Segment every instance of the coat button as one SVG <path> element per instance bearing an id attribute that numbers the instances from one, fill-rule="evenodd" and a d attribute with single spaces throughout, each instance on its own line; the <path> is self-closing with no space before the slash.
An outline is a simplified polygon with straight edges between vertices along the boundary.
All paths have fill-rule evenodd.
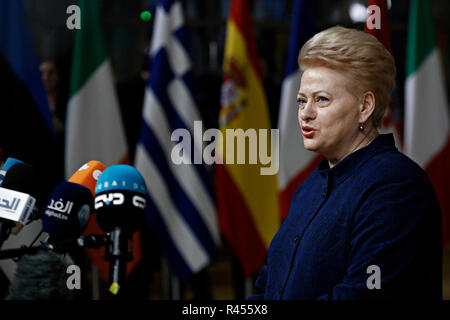
<path id="1" fill-rule="evenodd" d="M 294 239 L 294 242 L 298 242 L 299 238 L 299 235 L 296 235 Z"/>
<path id="2" fill-rule="evenodd" d="M 279 288 L 279 292 L 281 295 L 282 291 L 282 286 L 280 284 Z"/>

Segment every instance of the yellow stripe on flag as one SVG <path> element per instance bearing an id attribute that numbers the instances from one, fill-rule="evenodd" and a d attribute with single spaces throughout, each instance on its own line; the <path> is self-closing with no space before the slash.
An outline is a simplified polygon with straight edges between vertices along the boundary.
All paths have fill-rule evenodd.
<path id="1" fill-rule="evenodd" d="M 278 204 L 277 175 L 261 175 L 260 168 L 269 166 L 260 164 L 257 154 L 257 164 L 249 164 L 249 150 L 248 139 L 246 139 L 246 164 L 236 164 L 237 159 L 236 140 L 235 141 L 234 164 L 226 163 L 226 129 L 255 129 L 258 137 L 259 129 L 267 129 L 267 145 L 268 155 L 270 155 L 270 131 L 271 127 L 266 97 L 259 78 L 250 60 L 245 40 L 239 29 L 233 21 L 229 20 L 227 24 L 227 34 L 225 47 L 223 71 L 224 75 L 224 86 L 229 89 L 229 96 L 227 105 L 222 105 L 219 118 L 221 131 L 223 139 L 218 141 L 218 154 L 223 159 L 227 169 L 249 207 L 254 222 L 267 248 L 280 225 L 279 205 Z M 259 153 L 259 136 L 257 151 Z"/>

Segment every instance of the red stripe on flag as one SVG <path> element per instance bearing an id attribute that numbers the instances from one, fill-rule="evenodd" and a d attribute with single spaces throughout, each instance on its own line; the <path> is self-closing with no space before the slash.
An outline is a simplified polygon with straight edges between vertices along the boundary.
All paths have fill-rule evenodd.
<path id="1" fill-rule="evenodd" d="M 284 221 L 288 214 L 290 206 L 293 196 L 301 183 L 303 183 L 310 174 L 319 164 L 324 158 L 320 155 L 318 155 L 302 170 L 293 178 L 292 178 L 288 184 L 280 193 L 279 198 L 280 196 L 280 201 L 282 220 Z"/>
<path id="2" fill-rule="evenodd" d="M 365 32 L 369 34 L 373 35 L 385 46 L 388 51 L 392 54 L 392 48 L 390 32 L 390 26 L 388 9 L 387 0 L 369 0 L 368 7 L 372 5 L 377 5 L 380 9 L 380 24 L 381 28 L 379 29 L 374 28 L 372 29 L 369 28 L 366 21 L 365 28 Z"/>
<path id="3" fill-rule="evenodd" d="M 431 161 L 425 168 L 426 171 L 435 189 L 439 199 L 442 215 L 442 233 L 443 247 L 445 248 L 450 239 L 450 137 L 449 135 L 445 146 Z"/>
<path id="4" fill-rule="evenodd" d="M 374 29 L 369 28 L 366 20 L 365 27 L 365 32 L 374 36 L 380 41 L 389 52 L 393 55 L 391 36 L 391 30 L 389 16 L 389 12 L 388 7 L 387 0 L 369 0 L 367 6 L 377 5 L 380 9 L 380 29 L 372 28 Z M 392 128 L 397 136 L 400 144 L 403 140 L 403 126 L 401 122 L 397 120 L 393 117 L 393 106 L 391 102 L 388 106 L 382 121 L 382 128 L 387 129 Z"/>
<path id="5" fill-rule="evenodd" d="M 265 260 L 267 249 L 257 229 L 252 217 L 249 209 L 238 188 L 224 165 L 216 164 L 215 179 L 217 198 L 217 205 L 221 230 L 233 250 L 237 255 L 243 267 L 246 277 L 250 277 L 261 268 Z"/>
<path id="6" fill-rule="evenodd" d="M 258 76 L 258 80 L 262 82 L 262 75 L 259 57 L 258 58 L 257 52 L 257 48 L 256 39 L 253 28 L 253 19 L 251 14 L 250 5 L 250 1 L 246 0 L 232 0 L 229 19 L 234 21 L 234 22 L 241 32 L 242 36 L 244 37 L 247 48 L 247 53 L 249 56 L 250 61 L 254 70 Z"/>

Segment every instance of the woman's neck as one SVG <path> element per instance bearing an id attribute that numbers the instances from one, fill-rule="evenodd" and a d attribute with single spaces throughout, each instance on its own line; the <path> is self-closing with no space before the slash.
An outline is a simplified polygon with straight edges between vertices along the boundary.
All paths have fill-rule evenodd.
<path id="1" fill-rule="evenodd" d="M 379 134 L 377 129 L 373 128 L 370 132 L 366 133 L 362 132 L 362 136 L 353 148 L 353 150 L 347 153 L 342 156 L 336 157 L 331 157 L 327 158 L 330 169 L 331 168 L 338 164 L 341 161 L 354 152 L 369 145 Z"/>

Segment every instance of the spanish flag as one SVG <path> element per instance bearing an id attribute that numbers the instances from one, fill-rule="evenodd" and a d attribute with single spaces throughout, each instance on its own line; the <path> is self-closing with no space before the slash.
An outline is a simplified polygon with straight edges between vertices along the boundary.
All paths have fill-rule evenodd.
<path id="1" fill-rule="evenodd" d="M 266 98 L 263 88 L 261 70 L 258 59 L 256 43 L 250 11 L 250 0 L 232 0 L 230 7 L 230 13 L 227 25 L 223 69 L 223 80 L 221 98 L 221 108 L 219 116 L 219 122 L 222 139 L 219 140 L 216 156 L 221 161 L 217 161 L 215 178 L 220 227 L 223 234 L 241 262 L 244 272 L 247 277 L 258 271 L 263 264 L 270 242 L 280 226 L 280 218 L 277 194 L 277 174 L 263 175 L 260 170 L 268 166 L 261 164 L 260 157 L 256 163 L 252 163 L 251 158 L 255 156 L 255 152 L 261 153 L 261 146 L 266 147 L 268 154 L 272 151 L 270 132 L 271 127 Z M 238 164 L 236 160 L 243 148 L 236 148 L 236 138 L 228 133 L 239 131 L 249 133 L 245 141 L 245 163 Z M 251 147 L 252 136 L 250 131 L 257 133 L 259 151 Z M 234 155 L 230 157 L 231 150 L 235 150 Z M 261 140 L 266 132 L 266 139 Z M 233 149 L 229 147 L 234 142 Z M 272 157 L 278 157 L 272 153 Z M 234 157 L 234 161 L 229 160 Z"/>

